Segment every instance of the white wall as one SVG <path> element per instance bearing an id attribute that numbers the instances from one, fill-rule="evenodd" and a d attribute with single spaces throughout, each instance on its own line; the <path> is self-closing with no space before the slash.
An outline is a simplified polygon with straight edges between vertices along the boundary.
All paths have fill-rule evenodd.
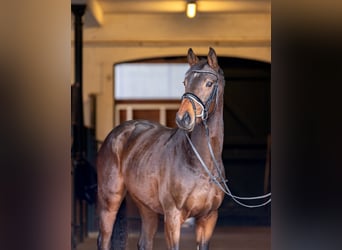
<path id="1" fill-rule="evenodd" d="M 109 14 L 105 15 L 103 26 L 94 28 L 84 27 L 83 77 L 85 124 L 89 124 L 89 117 L 88 96 L 91 92 L 98 96 L 97 111 L 97 132 L 96 136 L 98 140 L 103 140 L 108 133 L 113 127 L 113 110 L 114 106 L 113 93 L 113 64 L 129 60 L 167 56 L 185 56 L 189 47 L 199 54 L 207 54 L 209 45 L 214 48 L 218 56 L 228 56 L 245 58 L 271 62 L 271 15 L 263 13 L 257 14 L 208 14 L 200 13 L 193 19 L 187 19 L 184 14 Z"/>

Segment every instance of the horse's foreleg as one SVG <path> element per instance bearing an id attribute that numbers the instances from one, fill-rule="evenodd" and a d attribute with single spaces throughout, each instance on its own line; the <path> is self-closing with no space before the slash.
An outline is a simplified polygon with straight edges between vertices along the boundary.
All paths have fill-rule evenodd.
<path id="1" fill-rule="evenodd" d="M 196 221 L 196 231 L 197 249 L 200 250 L 208 250 L 209 248 L 209 242 L 212 236 L 216 223 L 218 216 L 218 211 L 214 210 L 206 216 L 198 218 Z"/>
<path id="2" fill-rule="evenodd" d="M 142 226 L 138 244 L 138 249 L 141 250 L 152 250 L 153 248 L 153 240 L 158 228 L 158 214 L 153 211 L 145 206 L 140 204 L 137 204 L 138 206 L 142 221 Z"/>
<path id="3" fill-rule="evenodd" d="M 181 227 L 181 212 L 178 210 L 174 209 L 174 210 L 166 212 L 165 211 L 164 220 L 164 226 L 166 241 L 169 250 L 179 250 L 180 231 Z"/>

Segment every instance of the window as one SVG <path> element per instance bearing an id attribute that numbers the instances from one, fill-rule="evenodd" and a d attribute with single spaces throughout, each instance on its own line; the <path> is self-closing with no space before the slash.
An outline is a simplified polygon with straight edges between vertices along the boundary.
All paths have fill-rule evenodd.
<path id="1" fill-rule="evenodd" d="M 122 63 L 114 66 L 115 83 L 114 94 L 116 100 L 127 100 L 138 99 L 142 100 L 161 99 L 169 99 L 167 100 L 175 99 L 179 100 L 184 92 L 184 85 L 182 84 L 186 72 L 189 68 L 188 63 Z"/>

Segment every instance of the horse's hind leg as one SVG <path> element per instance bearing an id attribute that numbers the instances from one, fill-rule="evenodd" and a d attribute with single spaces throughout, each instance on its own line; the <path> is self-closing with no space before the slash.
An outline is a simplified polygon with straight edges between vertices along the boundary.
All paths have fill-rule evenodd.
<path id="1" fill-rule="evenodd" d="M 111 249 L 117 249 L 124 250 L 126 249 L 127 239 L 128 239 L 127 216 L 126 200 L 124 199 L 120 207 L 115 220 L 114 226 L 111 237 L 111 245 L 112 245 Z"/>
<path id="2" fill-rule="evenodd" d="M 100 160 L 98 162 L 98 201 L 99 223 L 98 250 L 109 250 L 111 246 L 111 237 L 115 220 L 121 204 L 124 198 L 126 191 L 123 179 L 116 165 L 112 163 L 113 159 L 106 158 L 105 162 Z"/>
<path id="3" fill-rule="evenodd" d="M 152 250 L 153 248 L 153 240 L 158 228 L 158 214 L 142 204 L 138 203 L 136 203 L 140 213 L 140 215 L 142 219 L 142 224 L 141 231 L 138 244 L 138 249 L 141 250 Z"/>
<path id="4" fill-rule="evenodd" d="M 113 231 L 113 227 L 119 210 L 121 204 L 124 197 L 123 193 L 120 192 L 115 194 L 105 195 L 104 199 L 101 199 L 101 201 L 99 201 L 99 226 L 98 249 L 100 250 L 109 250 L 111 246 L 111 236 Z"/>
<path id="5" fill-rule="evenodd" d="M 101 250 L 109 250 L 111 246 L 111 236 L 113 231 L 113 227 L 120 207 L 123 197 L 124 196 L 118 195 L 112 195 L 114 196 L 106 200 L 103 205 L 102 203 L 99 207 L 99 228 L 98 249 Z"/>
<path id="6" fill-rule="evenodd" d="M 202 250 L 208 250 L 209 248 L 209 242 L 212 236 L 216 223 L 218 216 L 218 211 L 214 210 L 206 216 L 197 219 L 196 222 L 196 233 L 197 249 Z"/>

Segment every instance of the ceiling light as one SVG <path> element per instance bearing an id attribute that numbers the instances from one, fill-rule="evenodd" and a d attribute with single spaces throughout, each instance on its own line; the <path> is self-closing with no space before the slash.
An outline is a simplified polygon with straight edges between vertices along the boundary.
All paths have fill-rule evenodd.
<path id="1" fill-rule="evenodd" d="M 196 15 L 196 10 L 197 6 L 196 5 L 196 1 L 188 1 L 187 3 L 186 14 L 188 18 L 194 18 Z"/>

